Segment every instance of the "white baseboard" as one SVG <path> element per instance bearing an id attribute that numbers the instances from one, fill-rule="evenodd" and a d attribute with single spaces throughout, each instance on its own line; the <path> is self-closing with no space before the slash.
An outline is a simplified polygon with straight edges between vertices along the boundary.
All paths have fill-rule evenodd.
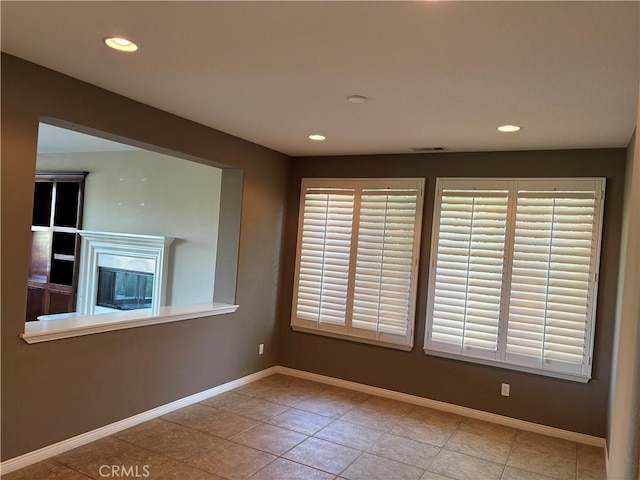
<path id="1" fill-rule="evenodd" d="M 429 399 L 417 396 L 331 377 L 285 367 L 278 366 L 275 373 L 279 373 L 305 379 L 340 387 L 378 396 L 414 404 L 464 416 L 510 427 L 585 444 L 600 447 L 605 447 L 605 439 L 593 436 L 552 427 L 470 408 Z"/>
<path id="2" fill-rule="evenodd" d="M 183 398 L 102 427 L 96 429 L 5 461 L 0 464 L 0 474 L 6 474 L 60 454 L 134 426 L 161 416 L 176 410 L 193 404 L 273 374 L 277 372 L 279 367 L 271 367 L 266 369 L 201 392 Z"/>
<path id="3" fill-rule="evenodd" d="M 583 434 L 534 423 L 447 403 L 395 391 L 280 366 L 275 366 L 152 409 L 116 422 L 0 463 L 0 474 L 6 474 L 60 454 L 179 409 L 276 373 L 288 375 L 378 396 L 410 403 L 523 430 L 595 446 L 607 448 L 603 438 Z"/>

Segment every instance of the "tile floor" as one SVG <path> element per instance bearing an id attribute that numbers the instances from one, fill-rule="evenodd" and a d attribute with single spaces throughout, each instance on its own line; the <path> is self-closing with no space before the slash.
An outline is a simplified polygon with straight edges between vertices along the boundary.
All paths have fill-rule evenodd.
<path id="1" fill-rule="evenodd" d="M 150 421 L 2 477 L 7 480 L 134 478 L 188 480 L 282 480 L 291 479 L 314 480 L 348 479 L 413 480 L 600 480 L 605 478 L 603 449 L 544 436 L 383 398 L 282 375 L 273 375 Z"/>

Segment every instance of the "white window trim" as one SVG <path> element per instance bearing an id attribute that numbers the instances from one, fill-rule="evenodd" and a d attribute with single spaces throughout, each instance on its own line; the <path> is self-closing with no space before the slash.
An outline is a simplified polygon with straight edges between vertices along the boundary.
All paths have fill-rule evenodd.
<path id="1" fill-rule="evenodd" d="M 601 248 L 606 178 L 586 178 L 437 178 L 430 255 L 427 308 L 427 314 L 424 343 L 424 352 L 429 355 L 504 368 L 585 383 L 590 380 L 592 371 Z M 458 353 L 459 348 L 449 348 L 440 342 L 435 348 L 430 340 L 432 325 L 432 314 L 435 298 L 435 280 L 439 230 L 441 190 L 445 184 L 447 188 L 473 189 L 471 188 L 503 188 L 509 183 L 509 193 L 507 229 L 505 244 L 512 242 L 516 211 L 512 197 L 516 182 L 521 187 L 540 187 L 542 182 L 547 190 L 555 188 L 585 190 L 586 182 L 592 182 L 596 197 L 594 217 L 596 222 L 594 234 L 594 261 L 595 271 L 592 278 L 592 299 L 588 314 L 588 330 L 583 355 L 584 359 L 581 371 L 576 373 L 554 370 L 552 363 L 542 364 L 542 368 L 529 358 L 523 359 L 521 363 L 507 363 L 506 348 L 498 351 L 495 356 L 471 349 L 465 354 Z M 507 245 L 508 256 L 505 261 L 505 277 L 502 285 L 511 285 L 511 255 L 514 250 Z M 500 318 L 498 336 L 506 338 L 507 314 L 501 313 Z M 508 312 L 509 299 L 504 302 Z"/>
<path id="2" fill-rule="evenodd" d="M 291 319 L 292 330 L 308 333 L 408 351 L 412 349 L 415 327 L 417 283 L 424 196 L 425 178 L 409 178 L 365 179 L 361 178 L 349 179 L 338 179 L 319 178 L 315 179 L 302 179 L 298 223 L 298 231 L 296 247 L 296 259 Z M 298 283 L 301 262 L 300 249 L 303 233 L 305 197 L 306 189 L 314 187 L 354 189 L 360 191 L 364 188 L 413 188 L 417 190 L 415 230 L 413 244 L 413 263 L 410 284 L 410 293 L 409 310 L 406 335 L 401 336 L 378 331 L 374 332 L 353 327 L 351 321 L 352 314 L 354 274 L 356 261 L 356 253 L 357 243 L 355 239 L 357 235 L 360 211 L 359 200 L 357 193 L 354 207 L 351 249 L 349 264 L 349 272 L 347 303 L 344 325 L 332 325 L 298 318 L 296 315 L 298 303 Z"/>

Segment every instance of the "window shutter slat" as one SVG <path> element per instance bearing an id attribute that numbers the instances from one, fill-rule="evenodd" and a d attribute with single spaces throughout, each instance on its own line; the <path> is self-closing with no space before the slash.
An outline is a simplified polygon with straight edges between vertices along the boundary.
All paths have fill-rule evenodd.
<path id="1" fill-rule="evenodd" d="M 497 351 L 497 341 L 500 307 L 500 289 L 503 270 L 508 191 L 455 191 L 443 190 L 441 198 L 438 236 L 436 240 L 435 290 L 431 326 L 431 341 L 450 345 L 460 352 L 466 348 L 482 349 L 491 352 Z"/>
<path id="2" fill-rule="evenodd" d="M 403 336 L 408 336 L 411 330 L 412 314 L 414 298 L 413 292 L 414 286 L 412 280 L 415 276 L 416 234 L 419 193 L 417 189 L 366 189 L 362 190 L 356 255 L 353 300 L 352 326 L 356 328 L 378 333 Z"/>
<path id="3" fill-rule="evenodd" d="M 355 194 L 354 189 L 317 189 L 309 188 L 305 193 L 299 261 L 299 274 L 297 291 L 296 314 L 298 318 L 312 321 L 319 324 L 324 322 L 344 326 L 346 312 L 349 257 L 351 246 L 351 231 Z"/>
<path id="4" fill-rule="evenodd" d="M 513 277 L 506 348 L 507 355 L 512 354 L 527 356 L 537 361 L 542 365 L 553 360 L 580 366 L 584 363 L 592 295 L 590 277 L 596 267 L 594 249 L 596 225 L 596 204 L 595 191 L 588 195 L 567 191 L 540 192 L 539 196 L 531 190 L 518 193 L 515 226 Z"/>

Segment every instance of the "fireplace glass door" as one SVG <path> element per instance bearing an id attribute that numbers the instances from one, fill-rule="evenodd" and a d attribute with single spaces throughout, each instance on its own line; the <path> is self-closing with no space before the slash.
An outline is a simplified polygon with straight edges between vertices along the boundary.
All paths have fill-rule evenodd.
<path id="1" fill-rule="evenodd" d="M 139 272 L 108 267 L 99 267 L 98 280 L 97 305 L 103 307 L 119 310 L 134 310 L 152 307 L 153 281 L 153 273 Z"/>

